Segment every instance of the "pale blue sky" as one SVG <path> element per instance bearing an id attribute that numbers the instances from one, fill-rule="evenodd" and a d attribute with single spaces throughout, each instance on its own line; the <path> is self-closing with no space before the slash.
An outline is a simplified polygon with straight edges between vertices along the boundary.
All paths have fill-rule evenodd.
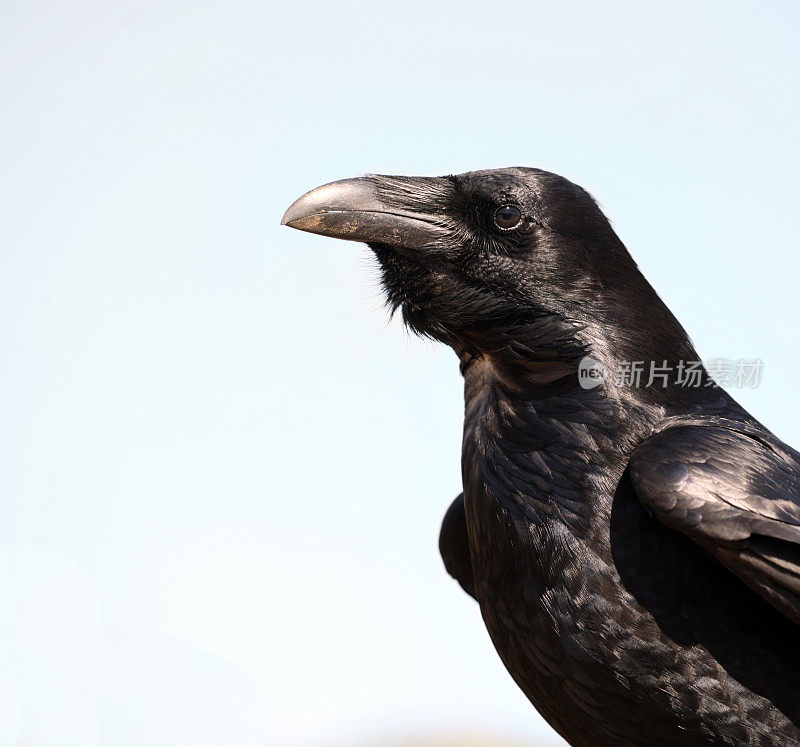
<path id="1" fill-rule="evenodd" d="M 551 740 L 549 729 L 519 693 L 492 650 L 476 607 L 443 572 L 436 547 L 440 518 L 460 487 L 461 384 L 454 355 L 387 322 L 367 248 L 280 228 L 281 213 L 299 194 L 325 181 L 366 173 L 438 174 L 511 165 L 539 166 L 566 175 L 595 193 L 644 271 L 682 320 L 704 356 L 764 359 L 763 385 L 736 396 L 789 443 L 800 444 L 796 412 L 798 370 L 797 241 L 800 9 L 796 3 L 489 3 L 39 2 L 5 2 L 0 25 L 0 228 L 0 409 L 0 745 L 46 745 L 340 745 L 401 736 L 475 731 L 507 738 Z"/>

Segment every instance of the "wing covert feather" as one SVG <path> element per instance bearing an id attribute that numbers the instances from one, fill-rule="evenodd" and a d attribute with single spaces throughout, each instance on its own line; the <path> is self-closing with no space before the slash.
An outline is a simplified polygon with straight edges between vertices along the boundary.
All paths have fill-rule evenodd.
<path id="1" fill-rule="evenodd" d="M 684 425 L 670 428 L 650 437 L 635 450 L 629 463 L 629 473 L 638 498 L 665 525 L 684 534 L 700 545 L 765 599 L 795 622 L 800 623 L 800 455 L 770 435 L 718 426 Z"/>

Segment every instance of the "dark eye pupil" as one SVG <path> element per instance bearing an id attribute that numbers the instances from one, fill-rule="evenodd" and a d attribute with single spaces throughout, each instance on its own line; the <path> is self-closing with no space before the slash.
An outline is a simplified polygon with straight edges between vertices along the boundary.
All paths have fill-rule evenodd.
<path id="1" fill-rule="evenodd" d="M 515 227 L 521 220 L 521 211 L 515 207 L 509 206 L 503 206 L 496 211 L 494 219 L 496 225 L 502 229 L 509 229 Z"/>

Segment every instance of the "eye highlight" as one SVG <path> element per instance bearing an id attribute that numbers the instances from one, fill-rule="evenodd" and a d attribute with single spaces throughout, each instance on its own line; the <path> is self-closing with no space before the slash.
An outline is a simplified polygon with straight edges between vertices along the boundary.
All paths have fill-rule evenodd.
<path id="1" fill-rule="evenodd" d="M 511 206 L 502 206 L 495 211 L 494 218 L 494 222 L 496 226 L 502 230 L 509 230 L 514 228 L 521 222 L 522 218 L 521 212 L 518 208 Z"/>

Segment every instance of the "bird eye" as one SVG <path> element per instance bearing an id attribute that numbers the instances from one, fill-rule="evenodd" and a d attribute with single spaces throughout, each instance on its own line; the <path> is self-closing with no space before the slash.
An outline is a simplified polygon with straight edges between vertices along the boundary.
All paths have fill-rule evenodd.
<path id="1" fill-rule="evenodd" d="M 511 206 L 502 206 L 495 211 L 494 219 L 495 225 L 502 230 L 509 230 L 517 226 L 520 222 L 522 218 L 521 212 L 518 208 Z"/>

